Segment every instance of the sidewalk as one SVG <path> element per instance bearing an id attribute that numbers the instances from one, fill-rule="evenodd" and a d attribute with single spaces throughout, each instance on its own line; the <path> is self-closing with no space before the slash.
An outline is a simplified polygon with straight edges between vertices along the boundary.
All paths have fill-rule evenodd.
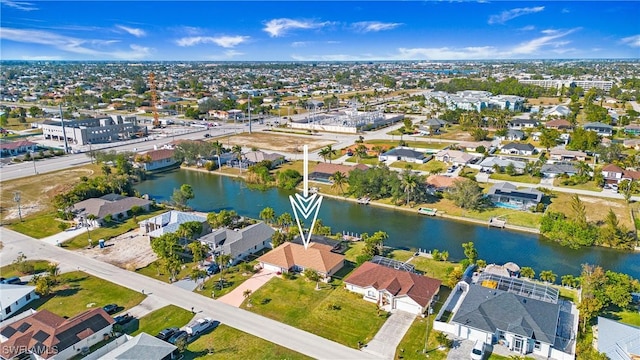
<path id="1" fill-rule="evenodd" d="M 217 299 L 222 302 L 236 307 L 240 307 L 245 298 L 244 297 L 244 293 L 246 290 L 250 290 L 253 292 L 257 290 L 272 278 L 276 276 L 276 272 L 271 272 L 261 269 L 250 278 L 229 293 Z"/>
<path id="2" fill-rule="evenodd" d="M 72 230 L 66 230 L 51 236 L 39 240 L 52 245 L 59 245 L 83 233 L 89 232 L 95 228 L 93 227 L 79 227 L 81 228 L 76 228 Z M 98 242 L 98 239 L 94 239 L 93 241 L 96 246 Z M 87 246 L 89 245 L 87 242 Z"/>
<path id="3" fill-rule="evenodd" d="M 131 309 L 122 311 L 123 314 L 127 313 L 134 317 L 139 318 L 170 304 L 170 303 L 158 297 L 151 293 L 140 303 L 132 308 Z"/>

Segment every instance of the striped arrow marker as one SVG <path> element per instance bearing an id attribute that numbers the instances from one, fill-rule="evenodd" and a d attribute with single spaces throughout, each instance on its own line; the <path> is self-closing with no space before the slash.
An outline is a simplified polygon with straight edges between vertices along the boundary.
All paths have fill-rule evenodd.
<path id="1" fill-rule="evenodd" d="M 303 195 L 298 194 L 290 195 L 289 197 L 292 207 L 292 208 L 305 249 L 308 247 L 323 197 L 321 195 L 315 194 L 309 196 L 308 177 L 308 146 L 304 144 L 303 151 Z M 300 218 L 306 220 L 311 217 L 313 219 L 307 235 L 305 236 L 303 227 Z"/>

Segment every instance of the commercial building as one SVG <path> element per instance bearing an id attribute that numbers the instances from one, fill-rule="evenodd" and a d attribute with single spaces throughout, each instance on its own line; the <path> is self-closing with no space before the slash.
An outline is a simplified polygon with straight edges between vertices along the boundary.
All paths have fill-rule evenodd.
<path id="1" fill-rule="evenodd" d="M 147 126 L 138 126 L 137 116 L 127 116 L 113 115 L 104 117 L 72 120 L 46 120 L 42 124 L 43 135 L 44 139 L 63 141 L 65 136 L 70 144 L 83 145 L 105 143 L 129 139 L 135 136 L 147 136 Z M 64 130 L 62 122 L 64 121 Z"/>

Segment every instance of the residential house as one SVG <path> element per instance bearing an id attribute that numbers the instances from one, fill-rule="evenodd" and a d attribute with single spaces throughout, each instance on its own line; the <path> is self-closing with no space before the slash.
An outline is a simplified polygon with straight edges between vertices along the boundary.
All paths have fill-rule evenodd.
<path id="1" fill-rule="evenodd" d="M 543 112 L 543 118 L 558 117 L 566 118 L 567 116 L 571 114 L 571 110 L 566 106 L 562 105 L 557 105 L 548 109 Z"/>
<path id="2" fill-rule="evenodd" d="M 543 193 L 535 189 L 531 188 L 518 189 L 515 185 L 507 182 L 500 182 L 502 183 L 497 183 L 490 188 L 487 196 L 496 206 L 503 207 L 513 208 L 521 210 L 526 210 L 537 205 L 542 201 Z"/>
<path id="3" fill-rule="evenodd" d="M 492 148 L 492 142 L 490 141 L 468 141 L 466 142 L 460 142 L 457 144 L 458 148 L 459 148 L 468 152 L 476 152 L 476 149 L 481 146 L 488 150 Z"/>
<path id="4" fill-rule="evenodd" d="M 263 161 L 270 161 L 273 167 L 278 166 L 285 162 L 285 156 L 280 154 L 274 153 L 268 153 L 258 150 L 256 151 L 251 151 L 243 154 L 244 159 L 248 164 L 250 166 L 259 163 Z"/>
<path id="5" fill-rule="evenodd" d="M 567 150 L 563 148 L 554 148 L 550 150 L 550 154 L 549 159 L 553 161 L 558 161 L 562 162 L 569 161 L 586 161 L 587 154 L 581 151 L 575 151 Z"/>
<path id="6" fill-rule="evenodd" d="M 553 178 L 565 174 L 569 176 L 572 176 L 578 173 L 578 169 L 572 164 L 568 163 L 556 163 L 552 164 L 544 164 L 541 168 L 541 173 L 544 177 L 549 178 Z"/>
<path id="7" fill-rule="evenodd" d="M 520 130 L 525 129 L 531 129 L 535 128 L 540 124 L 539 121 L 531 119 L 513 119 L 507 123 L 509 129 L 513 129 Z"/>
<path id="8" fill-rule="evenodd" d="M 110 216 L 114 219 L 120 219 L 129 217 L 129 212 L 133 206 L 141 207 L 145 212 L 148 211 L 152 201 L 135 197 L 127 197 L 111 193 L 98 198 L 93 198 L 81 201 L 73 205 L 73 211 L 75 214 L 76 221 L 82 224 L 88 224 L 91 226 L 101 226 L 104 222 L 105 217 Z M 93 220 L 88 219 L 89 215 L 92 215 L 96 218 Z"/>
<path id="9" fill-rule="evenodd" d="M 210 230 L 206 217 L 190 213 L 173 210 L 166 212 L 138 223 L 142 233 L 147 235 L 151 238 L 155 238 L 167 233 L 173 233 L 177 231 L 181 223 L 196 221 L 202 223 L 203 227 L 202 234 L 208 233 Z"/>
<path id="10" fill-rule="evenodd" d="M 414 150 L 409 148 L 403 147 L 398 147 L 390 150 L 380 155 L 379 158 L 380 161 L 402 161 L 421 164 L 427 162 L 432 156 L 426 157 L 424 152 Z"/>
<path id="11" fill-rule="evenodd" d="M 640 180 L 640 172 L 631 170 L 625 170 L 614 164 L 606 164 L 602 169 L 602 174 L 607 184 L 617 184 L 624 180 Z"/>
<path id="12" fill-rule="evenodd" d="M 21 154 L 30 153 L 37 151 L 39 144 L 30 141 L 24 140 L 10 141 L 2 140 L 0 143 L 0 156 L 4 157 L 7 156 L 16 156 Z"/>
<path id="13" fill-rule="evenodd" d="M 578 312 L 575 305 L 559 298 L 559 291 L 552 287 L 517 278 L 481 273 L 474 282 L 461 281 L 453 289 L 435 319 L 433 329 L 445 332 L 459 338 L 485 342 L 520 355 L 532 354 L 545 358 L 560 360 L 575 359 L 576 337 L 578 326 Z"/>
<path id="14" fill-rule="evenodd" d="M 626 324 L 610 319 L 603 317 L 598 317 L 597 328 L 597 334 L 594 334 L 594 340 L 597 344 L 597 351 L 606 355 L 609 360 L 633 360 L 640 359 L 640 327 Z"/>
<path id="15" fill-rule="evenodd" d="M 12 359 L 16 357 L 33 357 L 37 359 L 60 359 L 65 360 L 78 355 L 82 349 L 88 348 L 104 340 L 111 332 L 115 320 L 100 307 L 83 312 L 75 317 L 66 319 L 46 310 L 39 311 L 34 314 L 11 323 L 0 329 L 0 356 L 4 359 Z"/>
<path id="16" fill-rule="evenodd" d="M 235 264 L 245 259 L 250 255 L 260 251 L 266 248 L 271 248 L 271 238 L 275 231 L 268 225 L 263 222 L 259 222 L 240 229 L 219 228 L 210 232 L 197 240 L 208 245 L 215 255 L 224 254 L 231 256 L 231 262 Z"/>
<path id="17" fill-rule="evenodd" d="M 270 271 L 275 271 L 283 273 L 292 271 L 297 272 L 301 272 L 308 268 L 317 271 L 320 276 L 326 281 L 344 266 L 344 256 L 331 251 L 332 247 L 311 242 L 306 249 L 301 245 L 289 242 L 285 242 L 276 248 L 258 258 L 261 267 Z"/>
<path id="18" fill-rule="evenodd" d="M 119 360 L 144 359 L 147 360 L 168 360 L 181 358 L 177 347 L 165 341 L 159 339 L 144 332 L 143 332 L 134 337 L 130 335 L 126 334 L 107 344 L 88 355 L 83 358 L 85 360 L 98 360 L 102 359 Z"/>
<path id="19" fill-rule="evenodd" d="M 634 139 L 627 139 L 623 140 L 623 146 L 626 148 L 633 148 L 637 150 L 640 150 L 640 139 L 636 138 L 632 138 Z"/>
<path id="20" fill-rule="evenodd" d="M 440 133 L 440 129 L 448 125 L 447 121 L 435 118 L 432 118 L 427 120 L 419 126 L 419 130 L 422 135 L 429 135 L 436 134 Z"/>
<path id="21" fill-rule="evenodd" d="M 532 144 L 526 143 L 510 143 L 503 146 L 500 151 L 506 154 L 517 155 L 530 156 L 535 153 L 535 148 Z"/>
<path id="22" fill-rule="evenodd" d="M 320 182 L 328 183 L 332 183 L 330 177 L 337 172 L 341 172 L 343 175 L 348 176 L 350 172 L 357 169 L 358 170 L 365 171 L 370 168 L 366 165 L 362 164 L 358 164 L 354 166 L 351 166 L 339 164 L 324 163 L 322 162 L 317 164 L 317 165 L 309 175 L 309 180 Z"/>
<path id="23" fill-rule="evenodd" d="M 442 162 L 451 163 L 455 165 L 465 165 L 475 158 L 474 156 L 464 152 L 456 150 L 442 150 L 435 154 L 435 159 Z"/>
<path id="24" fill-rule="evenodd" d="M 0 284 L 0 321 L 3 321 L 11 316 L 15 316 L 16 312 L 32 301 L 40 297 L 35 292 L 35 287 L 26 285 Z"/>
<path id="25" fill-rule="evenodd" d="M 397 269 L 377 263 L 367 261 L 351 273 L 344 281 L 346 289 L 363 295 L 363 299 L 377 304 L 383 309 L 388 311 L 397 310 L 408 312 L 417 315 L 427 312 L 431 303 L 439 291 L 441 281 L 414 273 L 414 272 Z"/>
<path id="26" fill-rule="evenodd" d="M 523 131 L 519 130 L 512 129 L 508 129 L 506 134 L 503 136 L 498 136 L 497 138 L 501 140 L 516 141 L 520 141 L 524 139 L 525 135 Z"/>
<path id="27" fill-rule="evenodd" d="M 633 135 L 640 135 L 640 125 L 632 124 L 624 127 L 624 131 L 626 134 Z"/>
<path id="28" fill-rule="evenodd" d="M 426 181 L 427 185 L 431 187 L 437 191 L 447 191 L 454 186 L 455 183 L 459 181 L 464 181 L 464 178 L 458 177 L 454 177 L 442 175 L 429 175 Z"/>
<path id="29" fill-rule="evenodd" d="M 573 128 L 573 127 L 570 122 L 564 119 L 556 119 L 548 121 L 547 121 L 544 126 L 548 129 L 554 129 L 562 131 L 563 130 L 569 130 Z"/>
<path id="30" fill-rule="evenodd" d="M 496 166 L 500 168 L 502 172 L 511 164 L 513 164 L 515 171 L 520 174 L 524 173 L 526 167 L 526 163 L 522 161 L 507 159 L 500 157 L 486 157 L 479 165 L 483 171 L 492 172 L 495 170 Z"/>
<path id="31" fill-rule="evenodd" d="M 146 171 L 152 171 L 163 170 L 175 167 L 179 165 L 179 161 L 174 158 L 175 149 L 156 149 L 158 150 L 153 150 L 137 155 L 135 164 L 142 168 Z"/>
<path id="32" fill-rule="evenodd" d="M 613 134 L 613 127 L 610 125 L 598 122 L 592 122 L 583 125 L 584 130 L 593 131 L 602 136 L 612 136 Z"/>

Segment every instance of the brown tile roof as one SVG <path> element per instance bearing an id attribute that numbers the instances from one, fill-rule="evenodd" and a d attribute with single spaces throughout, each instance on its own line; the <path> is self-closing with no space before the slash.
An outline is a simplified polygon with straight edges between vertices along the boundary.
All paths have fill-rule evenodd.
<path id="1" fill-rule="evenodd" d="M 568 128 L 572 127 L 570 122 L 564 119 L 554 119 L 556 120 L 551 120 L 545 123 L 545 127 L 550 128 Z"/>
<path id="2" fill-rule="evenodd" d="M 113 324 L 114 321 L 101 307 L 84 312 L 68 320 L 46 310 L 39 311 L 33 315 L 23 318 L 0 329 L 0 333 L 8 340 L 3 342 L 0 349 L 0 355 L 4 358 L 12 358 L 30 349 L 46 359 L 72 346 L 81 340 Z"/>
<path id="3" fill-rule="evenodd" d="M 151 159 L 151 161 L 156 161 L 173 157 L 175 150 L 171 149 L 159 149 L 157 150 L 152 150 L 145 153 L 142 155 L 148 155 Z"/>
<path id="4" fill-rule="evenodd" d="M 344 261 L 344 256 L 331 252 L 332 247 L 311 242 L 306 251 L 303 245 L 287 242 L 285 243 L 260 257 L 258 261 L 287 269 L 291 268 L 295 265 L 305 268 L 311 268 L 321 273 L 325 274 Z"/>
<path id="5" fill-rule="evenodd" d="M 609 172 L 623 173 L 624 171 L 623 169 L 618 166 L 614 164 L 606 164 L 602 169 L 602 171 Z"/>
<path id="6" fill-rule="evenodd" d="M 371 286 L 377 290 L 386 290 L 394 296 L 407 296 L 422 306 L 427 306 L 434 296 L 439 290 L 441 284 L 440 280 L 435 279 L 405 271 L 393 269 L 388 267 L 370 262 L 365 262 L 348 276 L 343 282 L 364 288 Z"/>
<path id="7" fill-rule="evenodd" d="M 368 166 L 363 164 L 358 164 L 354 166 L 351 166 L 339 164 L 335 164 L 320 162 L 312 171 L 316 173 L 331 174 L 331 175 L 339 171 L 346 175 L 355 169 L 366 170 L 368 169 Z"/>
<path id="8" fill-rule="evenodd" d="M 623 176 L 631 179 L 636 180 L 640 179 L 640 171 L 626 170 L 623 171 Z"/>
<path id="9" fill-rule="evenodd" d="M 452 177 L 441 175 L 431 175 L 426 180 L 427 184 L 435 187 L 441 189 L 452 187 L 456 182 L 464 180 L 463 178 L 456 177 Z"/>
<path id="10" fill-rule="evenodd" d="M 38 144 L 27 140 L 19 140 L 17 141 L 12 141 L 0 142 L 0 149 L 3 150 L 11 150 L 18 149 L 24 147 L 31 147 Z"/>

